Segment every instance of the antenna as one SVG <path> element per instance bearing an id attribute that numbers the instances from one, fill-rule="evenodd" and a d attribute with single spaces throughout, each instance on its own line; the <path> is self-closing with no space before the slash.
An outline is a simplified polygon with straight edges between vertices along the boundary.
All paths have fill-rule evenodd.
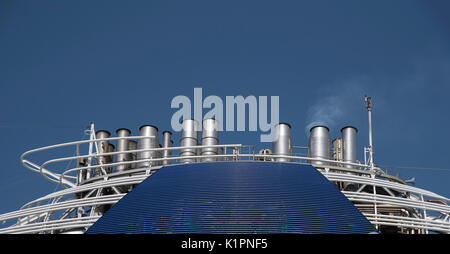
<path id="1" fill-rule="evenodd" d="M 372 171 L 374 170 L 373 150 L 372 137 L 372 113 L 372 106 L 371 97 L 369 97 L 365 96 L 365 100 L 366 106 L 368 112 L 369 130 L 369 160 L 368 162 L 370 166 Z"/>

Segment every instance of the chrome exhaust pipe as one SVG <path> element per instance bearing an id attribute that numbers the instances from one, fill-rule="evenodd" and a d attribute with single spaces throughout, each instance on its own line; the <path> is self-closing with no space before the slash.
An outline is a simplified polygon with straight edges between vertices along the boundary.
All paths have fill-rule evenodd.
<path id="1" fill-rule="evenodd" d="M 163 134 L 163 148 L 169 148 L 173 146 L 173 142 L 171 139 L 172 133 L 169 131 L 164 131 Z M 172 150 L 164 150 L 162 153 L 162 158 L 170 158 L 172 154 Z M 171 160 L 163 160 L 163 165 L 169 165 L 171 164 Z"/>
<path id="2" fill-rule="evenodd" d="M 309 148 L 309 157 L 330 160 L 330 141 L 329 128 L 325 126 L 315 126 L 310 129 Z M 329 163 L 318 161 L 311 161 L 311 163 L 319 165 L 325 165 Z"/>
<path id="3" fill-rule="evenodd" d="M 202 132 L 202 146 L 217 145 L 218 145 L 219 141 L 219 136 L 218 132 L 219 128 L 219 121 L 218 121 L 214 119 L 205 119 L 204 121 L 203 119 Z M 213 155 L 217 155 L 218 153 L 218 149 L 216 148 L 210 147 L 212 148 L 201 148 L 201 155 L 204 156 Z M 202 161 L 205 162 L 217 161 L 216 157 L 211 158 L 205 157 L 207 158 L 202 158 Z"/>
<path id="4" fill-rule="evenodd" d="M 110 156 L 102 156 L 102 154 L 107 153 L 110 148 L 109 147 L 109 141 L 97 141 L 97 152 L 99 155 L 97 158 L 97 165 L 102 165 L 108 163 L 109 158 L 108 157 Z M 100 130 L 96 132 L 96 139 L 102 139 L 109 138 L 111 133 L 105 130 Z M 101 168 L 94 168 L 93 177 L 102 175 L 102 171 Z M 107 167 L 103 167 L 104 170 L 107 171 Z"/>
<path id="5" fill-rule="evenodd" d="M 133 140 L 128 140 L 128 150 L 132 151 L 133 150 L 137 150 L 137 141 Z M 130 161 L 136 161 L 137 159 L 137 152 L 131 152 L 129 153 L 130 159 Z M 135 169 L 137 165 L 135 164 L 137 163 L 133 163 L 129 164 L 129 166 L 130 169 Z"/>
<path id="6" fill-rule="evenodd" d="M 356 128 L 352 126 L 347 126 L 341 129 L 343 145 L 343 161 L 345 162 L 356 163 L 357 161 L 357 152 L 356 145 L 357 132 L 358 132 L 357 128 Z M 354 168 L 354 166 L 350 165 L 345 165 L 346 168 Z"/>
<path id="7" fill-rule="evenodd" d="M 139 128 L 140 132 L 140 136 L 147 138 L 142 138 L 137 141 L 137 146 L 138 150 L 148 149 L 159 148 L 158 133 L 158 128 L 154 126 L 150 125 L 144 125 Z M 137 160 L 152 159 L 157 158 L 158 152 L 156 151 L 145 151 L 141 152 L 138 152 L 137 156 Z M 155 166 L 158 163 L 147 161 L 143 162 L 136 163 L 138 168 Z"/>
<path id="8" fill-rule="evenodd" d="M 341 138 L 337 138 L 333 140 L 333 152 L 332 156 L 333 160 L 338 161 L 343 161 L 343 149 L 342 140 Z"/>
<path id="9" fill-rule="evenodd" d="M 291 156 L 292 154 L 292 147 L 291 126 L 287 123 L 280 123 L 275 126 L 275 134 L 274 138 L 275 138 L 272 144 L 273 154 L 276 155 L 280 155 Z M 285 158 L 275 158 L 275 161 L 280 162 L 289 162 L 292 160 Z"/>
<path id="10" fill-rule="evenodd" d="M 180 142 L 180 146 L 183 147 L 190 147 L 197 146 L 198 144 L 198 129 L 199 129 L 197 121 L 192 119 L 187 119 L 182 122 L 182 130 Z M 183 148 L 181 149 L 180 150 L 180 157 L 191 156 L 195 156 L 197 153 L 197 148 Z M 196 159 L 181 159 L 180 162 L 183 163 L 189 163 L 196 162 Z"/>
<path id="11" fill-rule="evenodd" d="M 120 139 L 116 141 L 117 147 L 117 152 L 123 152 L 128 151 L 129 147 L 129 140 L 127 139 Z M 117 154 L 116 157 L 116 162 L 123 162 L 130 161 L 131 159 L 131 154 L 129 153 L 124 153 L 122 154 Z M 116 129 L 117 137 L 126 137 L 130 136 L 131 132 L 129 129 L 123 128 L 121 128 L 117 130 Z M 119 172 L 126 170 L 130 168 L 130 164 L 125 164 L 127 165 L 120 165 L 116 166 L 116 171 Z"/>

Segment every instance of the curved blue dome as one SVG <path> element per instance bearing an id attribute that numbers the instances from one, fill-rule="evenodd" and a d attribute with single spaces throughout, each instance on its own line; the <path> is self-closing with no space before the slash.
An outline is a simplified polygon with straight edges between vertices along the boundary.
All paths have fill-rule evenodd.
<path id="1" fill-rule="evenodd" d="M 144 181 L 122 199 L 98 220 L 86 233 L 101 234 L 107 233 L 120 234 L 227 234 L 318 233 L 320 234 L 329 233 L 337 234 L 352 233 L 358 234 L 376 232 L 375 228 L 341 192 L 319 172 L 309 165 L 269 162 L 216 162 L 212 163 L 200 163 L 170 166 L 164 167 Z"/>

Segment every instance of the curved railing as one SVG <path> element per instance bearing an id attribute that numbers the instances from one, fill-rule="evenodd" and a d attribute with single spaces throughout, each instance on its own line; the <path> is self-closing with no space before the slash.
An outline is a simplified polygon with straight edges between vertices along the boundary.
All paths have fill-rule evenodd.
<path id="1" fill-rule="evenodd" d="M 326 178 L 337 185 L 342 192 L 377 228 L 390 227 L 400 228 L 406 232 L 423 233 L 435 232 L 442 233 L 450 233 L 450 200 L 430 191 L 408 185 L 399 178 L 386 174 L 379 168 L 372 169 L 367 165 L 299 156 L 255 154 L 253 147 L 237 144 L 190 147 L 195 149 L 214 148 L 222 150 L 222 154 L 212 155 L 180 156 L 180 151 L 189 147 L 180 147 L 145 149 L 120 152 L 100 153 L 92 151 L 92 144 L 101 141 L 115 141 L 121 139 L 137 140 L 149 137 L 135 136 L 77 141 L 30 150 L 21 156 L 21 162 L 26 168 L 39 173 L 52 182 L 59 183 L 64 189 L 49 194 L 26 204 L 19 210 L 0 215 L 0 221 L 17 221 L 12 225 L 0 229 L 0 233 L 81 233 L 88 229 L 102 214 L 103 210 L 119 201 L 133 186 L 137 185 L 163 166 L 163 162 L 168 162 L 172 165 L 181 164 L 183 160 L 189 159 L 200 162 L 210 158 L 216 161 L 276 161 L 283 158 L 291 163 L 310 164 L 317 168 Z M 104 163 L 95 163 L 100 157 L 117 155 L 123 153 L 158 152 L 169 150 L 175 154 L 167 158 L 151 158 L 131 161 Z M 29 158 L 39 153 L 67 147 L 76 147 L 77 156 L 54 158 L 38 164 Z M 152 166 L 144 168 L 136 168 L 118 172 L 107 173 L 105 168 L 112 168 L 122 165 L 131 165 L 140 162 L 149 162 Z M 99 168 L 103 174 L 94 177 L 84 178 L 82 174 Z M 87 155 L 79 154 L 80 147 L 85 145 L 91 146 Z M 76 162 L 74 167 L 64 167 L 61 163 Z M 82 160 L 89 161 L 88 165 L 79 166 Z M 350 191 L 341 186 L 354 186 Z"/>

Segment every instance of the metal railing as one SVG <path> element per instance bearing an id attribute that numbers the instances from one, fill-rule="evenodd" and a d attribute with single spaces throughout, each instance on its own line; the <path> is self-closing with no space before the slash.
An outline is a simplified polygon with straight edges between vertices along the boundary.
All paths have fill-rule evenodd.
<path id="1" fill-rule="evenodd" d="M 378 228 L 389 226 L 412 230 L 421 233 L 427 233 L 431 231 L 442 233 L 450 233 L 450 200 L 435 193 L 405 184 L 402 180 L 386 174 L 379 168 L 373 169 L 368 165 L 300 156 L 296 154 L 292 156 L 267 154 L 256 154 L 253 146 L 234 144 L 206 146 L 141 149 L 119 152 L 100 153 L 91 148 L 101 141 L 116 141 L 120 139 L 129 139 L 138 140 L 149 137 L 141 136 L 84 140 L 43 147 L 25 152 L 20 158 L 24 167 L 41 174 L 47 179 L 61 185 L 64 189 L 49 194 L 26 204 L 19 210 L 0 215 L 0 221 L 9 221 L 16 220 L 15 224 L 0 229 L 0 233 L 58 233 L 83 232 L 102 216 L 102 209 L 119 201 L 133 186 L 137 185 L 163 166 L 162 161 L 169 161 L 171 165 L 182 164 L 182 159 L 192 159 L 195 163 L 210 159 L 214 161 L 277 161 L 277 159 L 286 159 L 291 163 L 314 165 L 329 181 L 338 184 L 355 185 L 354 190 L 342 190 L 343 194 L 358 207 L 367 218 Z M 119 162 L 102 163 L 99 158 L 127 153 L 159 152 L 169 150 L 176 154 L 165 158 L 159 157 Z M 74 146 L 78 155 L 49 159 L 42 163 L 33 162 L 30 158 L 43 151 L 49 151 Z M 180 156 L 180 150 L 189 148 L 215 148 L 223 150 L 223 154 L 211 155 Z M 139 162 L 147 162 L 152 166 L 140 168 L 133 168 L 113 173 L 112 169 L 120 165 L 132 165 Z M 394 207 L 391 214 L 383 214 L 381 207 L 386 205 L 400 208 L 407 211 L 408 216 L 399 216 Z M 101 169 L 101 175 L 83 178 L 83 172 L 91 172 L 96 169 Z M 82 145 L 90 146 L 86 155 L 78 154 Z M 61 165 L 68 162 L 76 162 L 76 167 L 66 168 Z M 90 162 L 86 165 L 80 166 L 82 160 Z M 438 201 L 430 203 L 427 199 Z"/>

